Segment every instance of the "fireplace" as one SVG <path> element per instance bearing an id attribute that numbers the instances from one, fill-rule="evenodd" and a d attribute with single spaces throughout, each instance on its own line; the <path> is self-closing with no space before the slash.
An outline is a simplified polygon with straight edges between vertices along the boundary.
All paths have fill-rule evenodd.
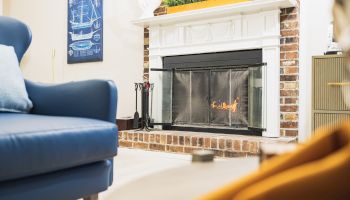
<path id="1" fill-rule="evenodd" d="M 260 51 L 260 61 L 251 62 L 247 59 L 241 60 L 237 63 L 227 65 L 218 59 L 215 63 L 202 67 L 210 67 L 250 65 L 248 69 L 249 73 L 248 80 L 248 112 L 247 117 L 248 125 L 241 123 L 232 127 L 232 113 L 228 114 L 230 126 L 215 126 L 221 132 L 220 128 L 227 129 L 248 131 L 257 127 L 264 137 L 280 137 L 281 112 L 280 85 L 281 62 L 285 53 L 281 55 L 281 8 L 296 7 L 296 0 L 281 0 L 277 1 L 265 0 L 260 0 L 225 6 L 153 17 L 135 20 L 135 24 L 144 27 L 148 27 L 149 37 L 144 46 L 148 46 L 149 54 L 144 66 L 160 71 L 149 71 L 149 81 L 155 84 L 152 107 L 153 111 L 152 117 L 155 123 L 163 124 L 167 123 L 173 128 L 208 127 L 213 127 L 210 123 L 210 103 L 207 117 L 209 122 L 204 125 L 197 125 L 193 121 L 188 124 L 173 122 L 173 112 L 172 89 L 173 71 L 180 72 L 179 70 L 172 70 L 172 68 L 178 69 L 186 66 L 179 64 L 173 65 L 165 63 L 171 58 L 178 59 L 193 55 L 202 55 L 210 58 L 212 53 L 238 52 L 244 50 L 253 50 Z M 191 65 L 186 67 L 192 68 L 201 67 L 202 60 L 196 63 L 187 58 Z M 265 65 L 258 67 L 252 67 L 251 64 L 259 64 L 259 62 Z M 211 79 L 206 82 L 210 85 Z M 263 114 L 250 114 L 259 112 Z M 243 131 L 237 131 L 239 135 Z M 196 70 L 191 73 L 200 72 Z M 230 96 L 231 100 L 235 97 Z M 254 75 L 258 77 L 250 77 Z"/>
<path id="2" fill-rule="evenodd" d="M 226 52 L 221 52 L 200 54 L 163 57 L 163 69 L 151 69 L 153 76 L 157 74 L 162 77 L 162 90 L 161 101 L 154 101 L 162 103 L 162 121 L 153 120 L 154 124 L 163 126 L 162 129 L 169 129 L 195 131 L 200 131 L 226 133 L 235 133 L 251 135 L 262 135 L 263 128 L 262 123 L 262 69 L 265 65 L 262 62 L 262 49 L 252 50 Z M 150 107 L 157 107 L 153 105 Z"/>

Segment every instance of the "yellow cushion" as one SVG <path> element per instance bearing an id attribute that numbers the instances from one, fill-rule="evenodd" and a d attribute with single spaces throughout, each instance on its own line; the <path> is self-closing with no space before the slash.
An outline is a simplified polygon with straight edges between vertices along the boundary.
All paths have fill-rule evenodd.
<path id="1" fill-rule="evenodd" d="M 227 185 L 202 197 L 198 199 L 205 200 L 247 200 L 251 199 L 258 200 L 290 200 L 315 199 L 319 200 L 326 199 L 350 199 L 350 122 L 344 122 L 337 128 L 325 128 L 318 130 L 315 137 L 292 153 L 287 154 L 273 158 L 265 162 L 258 171 L 240 180 Z"/>

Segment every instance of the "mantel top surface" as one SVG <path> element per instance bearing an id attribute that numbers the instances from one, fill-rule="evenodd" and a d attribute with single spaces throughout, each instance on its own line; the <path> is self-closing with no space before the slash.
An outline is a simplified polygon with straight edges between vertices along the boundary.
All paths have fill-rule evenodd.
<path id="1" fill-rule="evenodd" d="M 227 5 L 214 7 L 202 9 L 182 12 L 146 18 L 135 20 L 132 22 L 136 25 L 143 26 L 157 25 L 161 25 L 179 23 L 187 22 L 193 20 L 193 21 L 203 19 L 211 19 L 216 18 L 225 17 L 247 13 L 251 13 L 258 12 L 267 11 L 296 6 L 296 0 L 252 0 L 254 1 Z"/>

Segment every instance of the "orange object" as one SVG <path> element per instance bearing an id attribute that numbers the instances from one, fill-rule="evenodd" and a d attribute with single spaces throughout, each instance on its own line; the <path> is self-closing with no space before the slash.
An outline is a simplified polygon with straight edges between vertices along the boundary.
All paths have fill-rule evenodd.
<path id="1" fill-rule="evenodd" d="M 200 198 L 202 200 L 276 200 L 297 200 L 350 199 L 350 121 L 346 121 L 336 128 L 325 128 L 318 130 L 316 136 L 307 143 L 301 146 L 294 152 L 273 158 L 264 162 L 259 170 L 249 176 L 225 186 Z"/>
<path id="2" fill-rule="evenodd" d="M 231 4 L 246 2 L 251 1 L 249 0 L 207 0 L 205 1 L 188 4 L 170 7 L 167 7 L 167 14 L 169 14 L 186 11 L 193 10 L 201 9 L 206 8 Z"/>
<path id="3" fill-rule="evenodd" d="M 211 108 L 213 109 L 220 110 L 230 110 L 232 112 L 237 112 L 237 108 L 239 103 L 239 99 L 241 98 L 237 97 L 234 101 L 234 102 L 230 104 L 231 103 L 221 102 L 222 103 L 215 101 L 214 100 L 211 104 Z"/>

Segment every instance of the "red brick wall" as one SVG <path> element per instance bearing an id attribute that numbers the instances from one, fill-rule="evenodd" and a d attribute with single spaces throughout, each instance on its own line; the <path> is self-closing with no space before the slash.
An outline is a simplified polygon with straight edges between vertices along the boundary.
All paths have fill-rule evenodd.
<path id="1" fill-rule="evenodd" d="M 149 49 L 148 51 L 149 45 L 149 31 L 147 27 L 145 28 L 144 29 L 144 75 L 143 77 L 144 81 L 148 81 L 149 79 Z"/>
<path id="2" fill-rule="evenodd" d="M 282 9 L 280 17 L 281 25 L 281 35 L 280 60 L 281 58 L 280 66 L 281 64 L 280 73 L 280 99 L 281 107 L 280 105 L 281 115 L 281 136 L 298 136 L 298 107 L 299 83 L 298 79 L 299 65 L 299 7 L 294 8 L 290 8 Z"/>
<path id="3" fill-rule="evenodd" d="M 281 52 L 280 73 L 280 89 L 281 129 L 281 136 L 298 136 L 298 107 L 299 83 L 298 79 L 299 63 L 299 7 L 294 8 L 290 8 L 282 9 L 280 17 L 281 23 L 281 47 L 280 54 Z M 149 53 L 148 49 L 149 45 L 149 32 L 147 27 L 144 30 L 144 79 L 146 82 L 149 78 Z M 162 15 L 166 14 L 166 10 L 164 6 L 162 6 L 155 11 L 155 15 Z"/>

